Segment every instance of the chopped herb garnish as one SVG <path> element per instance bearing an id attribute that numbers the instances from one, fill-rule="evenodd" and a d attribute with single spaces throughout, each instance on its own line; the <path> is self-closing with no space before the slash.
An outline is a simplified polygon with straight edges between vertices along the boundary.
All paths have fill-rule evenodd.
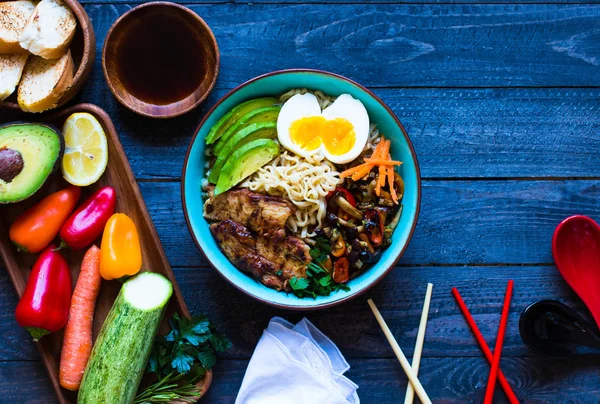
<path id="1" fill-rule="evenodd" d="M 326 238 L 321 236 L 314 238 L 315 246 L 310 249 L 310 255 L 316 262 L 320 264 L 324 262 L 328 258 L 328 254 L 331 252 L 331 246 L 330 241 Z"/>
<path id="2" fill-rule="evenodd" d="M 302 291 L 306 289 L 309 285 L 309 280 L 308 282 L 307 278 L 302 278 L 292 277 L 290 280 L 290 285 L 295 292 L 298 291 Z"/>
<path id="3" fill-rule="evenodd" d="M 327 254 L 320 251 L 313 252 L 316 248 L 311 249 L 311 254 L 315 261 L 308 264 L 305 278 L 298 278 L 294 277 L 290 279 L 290 285 L 295 295 L 299 297 L 305 297 L 328 296 L 333 292 L 340 290 L 348 291 L 351 289 L 345 284 L 339 284 L 334 282 L 328 271 L 319 263 L 327 259 Z M 324 257 L 320 262 L 318 259 L 322 257 Z"/>

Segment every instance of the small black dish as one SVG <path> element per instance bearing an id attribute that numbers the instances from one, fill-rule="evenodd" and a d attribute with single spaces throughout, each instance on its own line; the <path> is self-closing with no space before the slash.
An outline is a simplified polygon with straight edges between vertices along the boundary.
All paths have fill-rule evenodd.
<path id="1" fill-rule="evenodd" d="M 544 300 L 532 304 L 525 309 L 521 315 L 519 323 L 519 329 L 522 340 L 531 349 L 542 354 L 552 356 L 567 356 L 589 354 L 600 354 L 600 334 L 597 329 L 575 311 L 559 301 L 553 300 Z"/>

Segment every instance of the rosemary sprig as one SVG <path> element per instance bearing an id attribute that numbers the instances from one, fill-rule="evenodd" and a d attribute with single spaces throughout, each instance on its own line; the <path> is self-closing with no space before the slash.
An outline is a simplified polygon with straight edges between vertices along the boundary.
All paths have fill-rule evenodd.
<path id="1" fill-rule="evenodd" d="M 133 404 L 144 404 L 167 403 L 173 400 L 178 400 L 191 403 L 196 402 L 200 396 L 200 392 L 196 384 L 199 378 L 195 378 L 188 380 L 184 379 L 185 375 L 180 373 L 170 373 L 159 381 L 147 387 L 136 396 Z M 183 380 L 183 385 L 178 383 Z"/>

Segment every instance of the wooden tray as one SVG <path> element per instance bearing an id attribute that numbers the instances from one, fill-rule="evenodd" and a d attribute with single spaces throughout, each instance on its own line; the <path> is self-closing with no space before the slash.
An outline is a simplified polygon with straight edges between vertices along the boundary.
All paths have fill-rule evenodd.
<path id="1" fill-rule="evenodd" d="M 174 295 L 171 299 L 161 327 L 164 333 L 168 326 L 167 320 L 176 312 L 188 316 L 190 315 L 163 249 L 112 121 L 105 111 L 93 104 L 79 104 L 37 119 L 42 122 L 50 123 L 61 129 L 66 118 L 75 112 L 88 112 L 95 116 L 102 125 L 108 139 L 109 159 L 107 170 L 97 183 L 82 189 L 81 203 L 98 188 L 109 185 L 116 189 L 117 197 L 117 212 L 125 213 L 136 223 L 142 248 L 143 271 L 151 271 L 163 274 L 172 282 Z M 10 205 L 0 205 L 0 253 L 3 259 L 14 287 L 20 297 L 23 293 L 31 269 L 38 254 L 19 253 L 9 239 L 8 228 L 21 212 L 53 191 L 64 188 L 67 184 L 58 170 L 43 188 L 32 197 L 23 202 Z M 57 395 L 60 403 L 76 403 L 76 393 L 61 388 L 59 382 L 59 366 L 63 335 L 62 331 L 44 337 L 37 343 L 41 356 Z M 103 281 L 96 306 L 93 331 L 95 339 L 106 317 L 121 286 L 119 281 Z M 65 251 L 64 255 L 70 265 L 74 287 L 80 268 L 81 261 L 85 251 Z M 213 374 L 208 372 L 204 380 L 203 393 L 208 390 Z M 95 244 L 100 247 L 100 239 Z"/>

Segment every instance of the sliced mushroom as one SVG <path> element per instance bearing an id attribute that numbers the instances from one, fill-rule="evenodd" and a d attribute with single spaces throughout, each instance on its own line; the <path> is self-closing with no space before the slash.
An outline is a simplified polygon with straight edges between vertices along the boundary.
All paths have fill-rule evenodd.
<path id="1" fill-rule="evenodd" d="M 352 206 L 346 199 L 341 196 L 337 196 L 335 200 L 339 207 L 345 212 L 352 217 L 353 217 L 361 221 L 363 217 L 362 212 Z"/>

